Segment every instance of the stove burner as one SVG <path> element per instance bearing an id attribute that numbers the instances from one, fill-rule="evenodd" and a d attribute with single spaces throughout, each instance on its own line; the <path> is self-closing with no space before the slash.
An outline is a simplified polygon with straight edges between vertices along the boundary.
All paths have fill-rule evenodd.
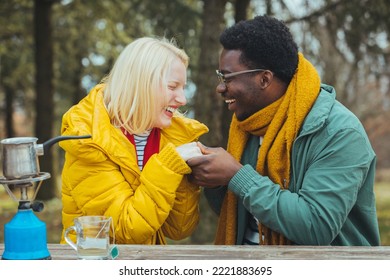
<path id="1" fill-rule="evenodd" d="M 50 173 L 44 172 L 40 172 L 39 175 L 29 177 L 25 178 L 17 179 L 8 179 L 3 176 L 0 176 L 0 184 L 13 185 L 17 186 L 18 185 L 24 185 L 27 183 L 33 182 L 37 182 L 45 180 L 51 177 Z"/>
<path id="2" fill-rule="evenodd" d="M 0 184 L 2 184 L 7 192 L 13 200 L 19 203 L 18 209 L 33 209 L 35 213 L 43 210 L 43 202 L 34 201 L 35 197 L 38 192 L 43 181 L 51 177 L 49 173 L 41 172 L 40 171 L 39 175 L 21 179 L 8 179 L 2 176 L 0 178 Z M 19 192 L 20 198 L 16 197 Z"/>

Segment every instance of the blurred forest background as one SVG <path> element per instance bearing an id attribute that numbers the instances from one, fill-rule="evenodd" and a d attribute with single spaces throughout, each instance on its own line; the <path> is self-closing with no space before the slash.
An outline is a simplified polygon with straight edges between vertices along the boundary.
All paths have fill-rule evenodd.
<path id="1" fill-rule="evenodd" d="M 214 73 L 217 68 L 220 49 L 218 38 L 223 29 L 241 20 L 261 14 L 268 14 L 284 20 L 290 28 L 302 52 L 318 68 L 323 82 L 335 86 L 339 100 L 357 115 L 364 125 L 378 157 L 376 190 L 378 203 L 378 217 L 380 224 L 383 245 L 390 245 L 390 125 L 390 43 L 390 2 L 386 0 L 158 0 L 1 0 L 0 8 L 0 139 L 18 136 L 36 136 L 39 144 L 60 134 L 60 124 L 63 113 L 85 96 L 91 88 L 107 74 L 121 50 L 135 38 L 152 35 L 174 37 L 190 56 L 187 95 L 189 102 L 187 109 L 189 115 L 208 125 L 211 132 L 200 140 L 208 146 L 225 146 L 231 115 L 220 98 L 214 91 L 218 81 Z M 49 172 L 53 178 L 43 182 L 38 198 L 45 201 L 46 209 L 37 215 L 47 223 L 49 242 L 58 243 L 61 230 L 60 176 L 63 160 L 63 151 L 55 144 L 49 153 L 39 159 L 41 171 Z M 217 219 L 202 199 L 201 208 L 201 222 L 196 232 L 185 242 L 195 244 L 212 243 Z M 15 214 L 17 207 L 1 187 L 0 192 L 0 227 Z"/>

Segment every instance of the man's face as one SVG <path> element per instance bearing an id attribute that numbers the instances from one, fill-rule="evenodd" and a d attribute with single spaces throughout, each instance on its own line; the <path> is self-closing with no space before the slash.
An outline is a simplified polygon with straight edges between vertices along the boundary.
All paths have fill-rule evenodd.
<path id="1" fill-rule="evenodd" d="M 234 112 L 238 120 L 242 121 L 272 103 L 268 100 L 267 96 L 261 86 L 262 75 L 264 75 L 264 71 L 255 71 L 234 76 L 230 78 L 226 78 L 226 83 L 220 82 L 216 88 L 217 93 L 220 93 L 228 107 L 228 109 Z M 241 50 L 228 50 L 224 49 L 220 55 L 219 68 L 220 72 L 225 75 L 236 72 L 250 70 L 248 67 L 240 63 L 239 59 L 241 54 Z"/>

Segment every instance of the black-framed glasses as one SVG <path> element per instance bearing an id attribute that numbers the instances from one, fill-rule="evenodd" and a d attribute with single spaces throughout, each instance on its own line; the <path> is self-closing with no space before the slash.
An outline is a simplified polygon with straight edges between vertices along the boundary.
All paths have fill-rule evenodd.
<path id="1" fill-rule="evenodd" d="M 235 72 L 225 74 L 220 71 L 221 70 L 216 70 L 216 72 L 218 79 L 220 83 L 224 83 L 226 86 L 226 79 L 239 75 L 244 74 L 256 72 L 260 72 L 267 71 L 266 69 L 252 69 L 250 70 L 246 70 Z"/>

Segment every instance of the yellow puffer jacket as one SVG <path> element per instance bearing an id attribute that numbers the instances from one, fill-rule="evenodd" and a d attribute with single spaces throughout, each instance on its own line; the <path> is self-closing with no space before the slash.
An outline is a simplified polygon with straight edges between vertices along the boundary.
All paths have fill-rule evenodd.
<path id="1" fill-rule="evenodd" d="M 76 217 L 88 215 L 103 215 L 112 218 L 115 235 L 115 242 L 119 244 L 166 244 L 165 237 L 175 240 L 183 239 L 191 234 L 197 225 L 199 218 L 198 205 L 200 193 L 200 188 L 188 182 L 186 175 L 192 171 L 176 151 L 175 147 L 195 140 L 208 131 L 207 127 L 195 120 L 179 116 L 174 116 L 171 127 L 161 130 L 160 152 L 151 156 L 141 173 L 137 165 L 135 148 L 119 129 L 112 125 L 103 103 L 103 85 L 98 85 L 77 105 L 73 106 L 63 117 L 62 126 L 62 135 L 92 135 L 92 139 L 69 140 L 60 142 L 60 146 L 66 151 L 65 160 L 62 176 L 62 201 L 63 205 L 62 220 L 64 229 L 72 225 Z M 62 236 L 61 244 L 65 242 Z"/>

